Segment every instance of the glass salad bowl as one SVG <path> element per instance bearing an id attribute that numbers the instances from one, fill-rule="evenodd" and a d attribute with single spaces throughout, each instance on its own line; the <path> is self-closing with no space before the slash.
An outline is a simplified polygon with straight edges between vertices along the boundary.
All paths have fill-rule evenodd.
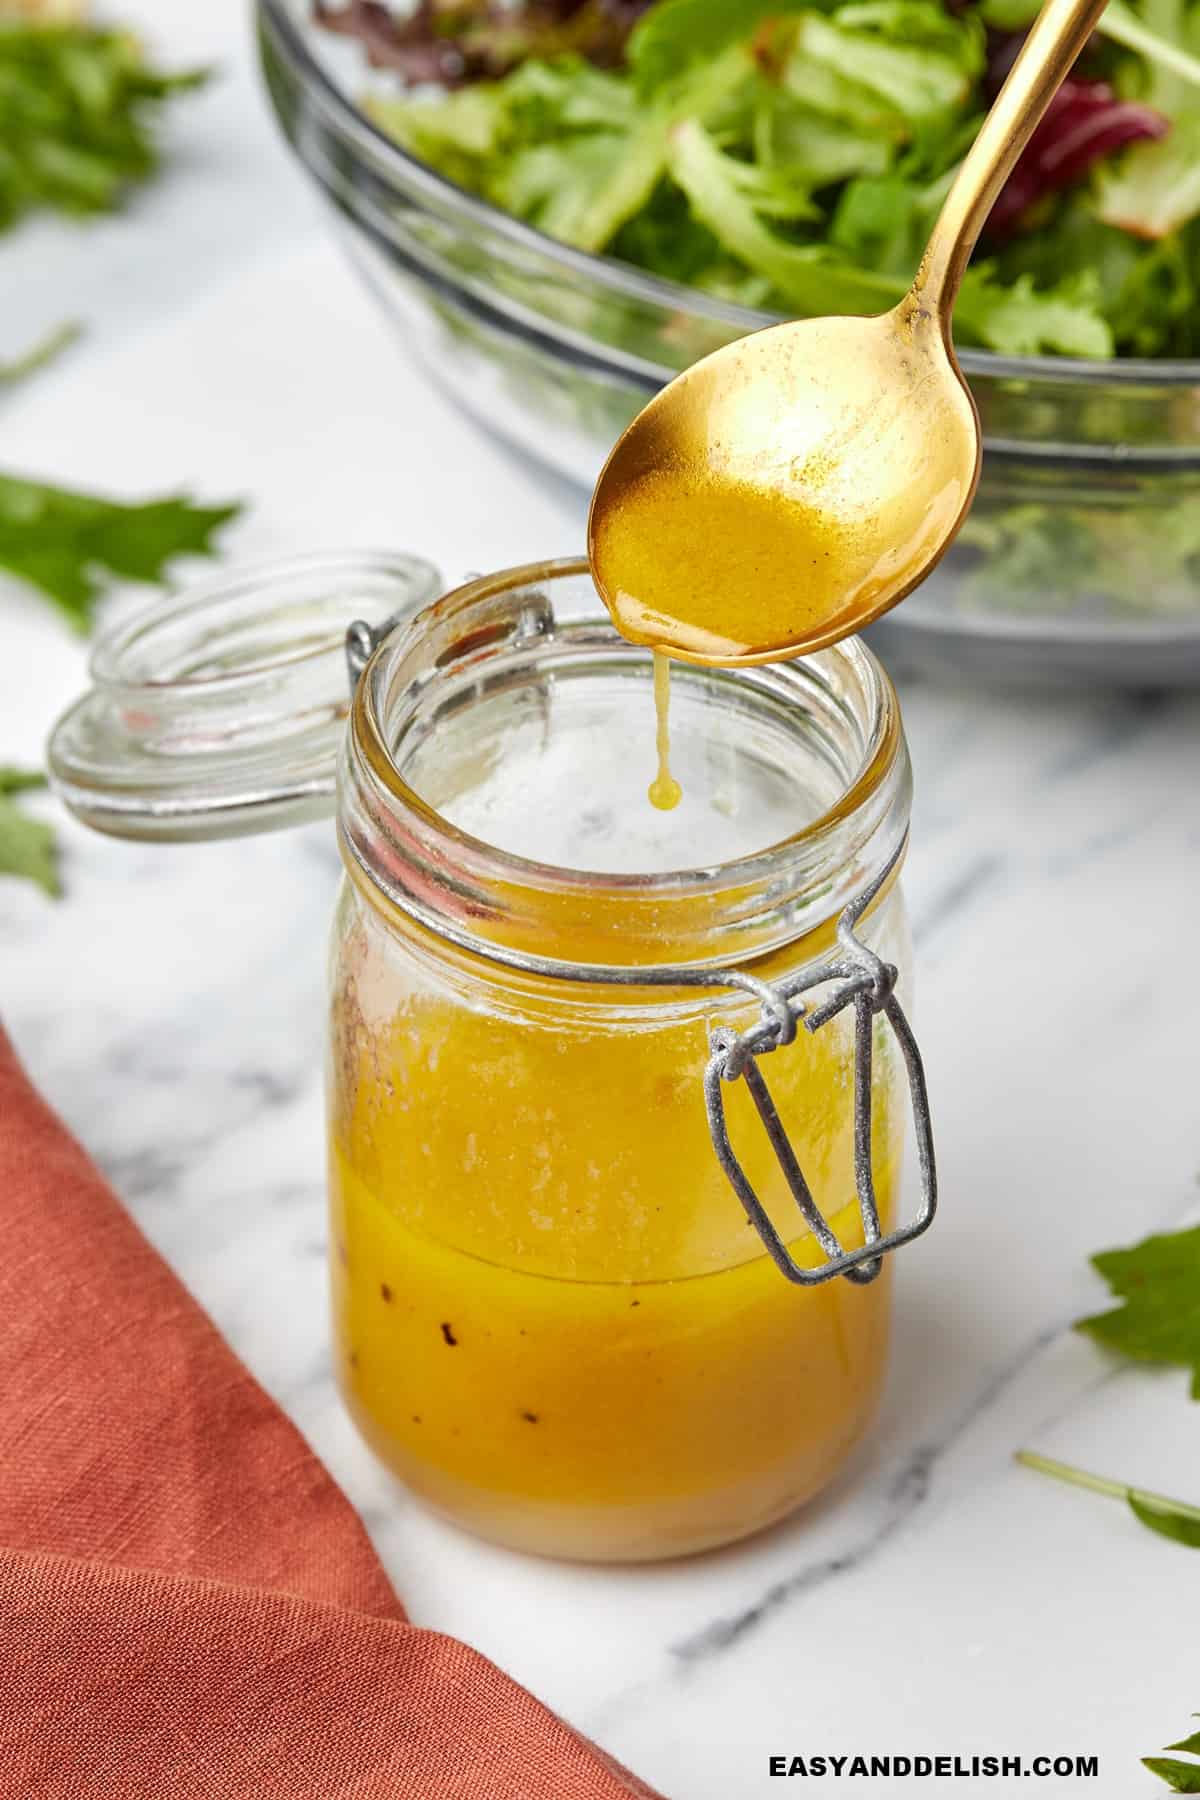
<path id="1" fill-rule="evenodd" d="M 268 90 L 287 139 L 324 196 L 349 254 L 409 345 L 467 411 L 518 448 L 590 488 L 611 443 L 651 394 L 690 362 L 738 336 L 776 318 L 559 243 L 458 187 L 389 140 L 357 104 L 371 78 L 359 47 L 315 27 L 307 0 L 257 0 L 258 39 Z M 984 471 L 976 504 L 956 544 L 934 575 L 872 634 L 893 661 L 1031 679 L 1088 679 L 1135 684 L 1200 682 L 1200 361 L 1019 359 L 969 349 L 960 356 L 980 410 L 985 440 Z"/>

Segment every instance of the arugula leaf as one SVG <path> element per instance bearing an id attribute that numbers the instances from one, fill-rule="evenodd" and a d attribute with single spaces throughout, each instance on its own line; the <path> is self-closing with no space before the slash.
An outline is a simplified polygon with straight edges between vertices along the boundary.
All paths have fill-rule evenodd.
<path id="1" fill-rule="evenodd" d="M 1126 1485 L 1027 1450 L 1014 1454 L 1018 1463 L 1068 1484 L 1110 1497 L 1123 1499 L 1140 1523 L 1157 1534 L 1190 1548 L 1200 1548 L 1200 1508 L 1169 1497 Z"/>
<path id="2" fill-rule="evenodd" d="M 1080 1320 L 1075 1327 L 1107 1347 L 1133 1359 L 1153 1363 L 1182 1365 L 1192 1372 L 1191 1396 L 1200 1400 L 1200 1229 L 1199 1225 L 1176 1233 L 1152 1235 L 1130 1249 L 1106 1251 L 1093 1257 L 1091 1262 L 1123 1304 L 1112 1310 Z"/>
<path id="3" fill-rule="evenodd" d="M 83 328 L 77 321 L 67 321 L 54 328 L 19 356 L 6 362 L 0 362 L 0 386 L 15 384 L 48 365 L 80 337 Z"/>
<path id="4" fill-rule="evenodd" d="M 240 512 L 240 502 L 209 508 L 195 506 L 185 495 L 129 505 L 87 493 L 59 488 L 0 472 L 0 567 L 41 589 L 79 630 L 87 629 L 105 574 L 141 581 L 160 580 L 169 561 L 180 554 L 212 555 L 212 535 Z"/>
<path id="5" fill-rule="evenodd" d="M 1186 1794 L 1200 1794 L 1200 1764 L 1182 1762 L 1177 1759 L 1164 1757 L 1147 1757 L 1142 1759 L 1143 1765 L 1152 1773 L 1160 1777 L 1173 1792 Z"/>
<path id="6" fill-rule="evenodd" d="M 25 878 L 40 886 L 51 898 L 61 895 L 55 837 L 51 827 L 23 812 L 10 797 L 20 792 L 44 788 L 47 780 L 41 772 L 0 765 L 0 874 Z"/>
<path id="7" fill-rule="evenodd" d="M 197 87 L 208 77 L 203 69 L 169 76 L 148 67 L 136 39 L 126 32 L 70 23 L 28 23 L 0 17 L 0 112 L 4 132 L 0 148 L 0 230 L 9 228 L 28 212 L 41 207 L 82 214 L 113 210 L 129 184 L 151 176 L 158 161 L 151 129 L 152 115 L 173 94 Z"/>
<path id="8" fill-rule="evenodd" d="M 1182 1762 L 1175 1757 L 1156 1757 L 1142 1758 L 1144 1766 L 1163 1780 L 1172 1791 L 1179 1793 L 1200 1793 L 1200 1763 Z M 1200 1756 L 1200 1731 L 1178 1742 L 1165 1746 L 1168 1751 L 1180 1751 L 1195 1756 Z"/>
<path id="9" fill-rule="evenodd" d="M 1200 1510 L 1159 1496 L 1153 1496 L 1136 1489 L 1128 1489 L 1126 1497 L 1133 1514 L 1144 1526 L 1158 1534 L 1192 1548 L 1200 1548 Z"/>

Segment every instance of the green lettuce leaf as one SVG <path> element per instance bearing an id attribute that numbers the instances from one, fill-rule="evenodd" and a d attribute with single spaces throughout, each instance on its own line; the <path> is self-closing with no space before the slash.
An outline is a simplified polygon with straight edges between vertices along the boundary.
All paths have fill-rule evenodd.
<path id="1" fill-rule="evenodd" d="M 983 33 L 974 17 L 951 18 L 934 0 L 862 0 L 861 4 L 843 6 L 828 18 L 810 10 L 797 23 L 792 61 L 821 66 L 869 91 L 888 111 L 915 125 L 943 119 L 967 103 L 984 65 Z"/>
<path id="2" fill-rule="evenodd" d="M 1006 355 L 1021 356 L 1048 354 L 1103 359 L 1113 355 L 1113 335 L 1102 313 L 1100 284 L 1090 271 L 1067 277 L 1053 287 L 1037 288 L 1031 275 L 1022 275 L 1007 285 L 998 279 L 986 263 L 967 270 L 956 307 L 956 326 L 963 336 Z"/>
<path id="3" fill-rule="evenodd" d="M 670 103 L 641 104 L 627 79 L 596 69 L 575 57 L 525 65 L 491 86 L 465 89 L 440 101 L 424 98 L 374 101 L 371 110 L 378 123 L 414 153 L 526 221 L 579 249 L 597 252 L 605 248 L 623 225 L 648 203 L 666 167 L 668 138 L 674 121 L 682 115 L 705 116 L 718 110 L 754 72 L 746 54 L 736 50 L 698 68 L 689 81 L 674 84 Z"/>
<path id="4" fill-rule="evenodd" d="M 764 84 L 756 105 L 753 123 L 753 146 L 756 163 L 810 194 L 858 176 L 883 176 L 892 164 L 897 138 L 886 122 L 874 127 L 850 123 L 806 103 L 785 87 Z"/>
<path id="5" fill-rule="evenodd" d="M 622 138 L 610 132 L 594 132 L 563 143 L 529 146 L 514 153 L 493 185 L 493 197 L 507 209 L 551 235 L 584 250 L 598 251 L 605 248 L 623 224 L 646 204 L 664 169 L 666 158 L 666 130 L 664 122 L 655 120 Z"/>
<path id="6" fill-rule="evenodd" d="M 1096 179 L 1096 210 L 1101 221 L 1139 238 L 1163 239 L 1200 214 L 1200 112 L 1177 117 L 1167 138 L 1133 145 L 1112 165 L 1101 170 Z"/>
<path id="7" fill-rule="evenodd" d="M 823 246 L 793 244 L 767 226 L 758 204 L 761 192 L 761 173 L 752 165 L 724 153 L 698 122 L 692 119 L 677 125 L 671 134 L 668 156 L 670 173 L 689 200 L 694 215 L 711 230 L 718 241 L 767 280 L 785 303 L 800 315 L 877 312 L 885 309 L 904 294 L 904 284 L 833 257 Z"/>
<path id="8" fill-rule="evenodd" d="M 1096 213 L 1101 221 L 1141 239 L 1164 239 L 1200 214 L 1200 58 L 1200 9 L 1181 0 L 1146 0 L 1141 15 L 1118 3 L 1114 26 L 1125 42 L 1136 41 L 1146 54 L 1149 79 L 1138 84 L 1140 97 L 1171 121 L 1171 130 L 1165 138 L 1133 144 L 1118 158 L 1101 164 L 1094 183 Z"/>
<path id="9" fill-rule="evenodd" d="M 711 60 L 735 44 L 745 43 L 764 20 L 799 10 L 796 0 L 659 0 L 641 18 L 631 34 L 625 54 L 641 94 L 651 94 L 674 83 L 696 63 Z"/>

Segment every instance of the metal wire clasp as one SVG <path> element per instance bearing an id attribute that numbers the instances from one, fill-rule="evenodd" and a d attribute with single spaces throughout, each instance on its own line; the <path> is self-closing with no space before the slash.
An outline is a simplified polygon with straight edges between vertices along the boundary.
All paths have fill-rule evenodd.
<path id="1" fill-rule="evenodd" d="M 856 926 L 900 857 L 903 845 L 877 879 L 843 911 L 836 930 L 840 955 L 771 985 L 742 974 L 736 986 L 757 993 L 762 1005 L 761 1020 L 739 1035 L 724 1027 L 710 1032 L 712 1054 L 703 1079 L 709 1128 L 717 1158 L 774 1263 L 788 1280 L 799 1285 L 817 1285 L 839 1275 L 860 1285 L 875 1280 L 881 1271 L 883 1256 L 922 1234 L 933 1220 L 937 1202 L 936 1167 L 923 1063 L 913 1033 L 894 991 L 898 973 L 857 937 Z M 846 1252 L 815 1202 L 759 1066 L 759 1058 L 794 1042 L 798 1022 L 814 1034 L 850 1005 L 855 1011 L 854 1090 L 854 1152 L 855 1182 L 865 1237 L 861 1246 Z M 872 1169 L 872 1066 L 874 1018 L 879 1013 L 888 1021 L 903 1057 L 910 1089 L 921 1185 L 920 1209 L 910 1222 L 882 1235 Z M 826 1259 L 811 1269 L 798 1265 L 763 1207 L 731 1145 L 726 1118 L 723 1084 L 744 1078 L 789 1190 Z M 830 996 L 810 1012 L 800 995 L 831 981 L 838 983 Z"/>
<path id="2" fill-rule="evenodd" d="M 350 692 L 354 694 L 359 679 L 368 661 L 395 622 L 395 617 L 390 617 L 375 627 L 363 619 L 354 620 L 347 628 L 344 646 Z"/>

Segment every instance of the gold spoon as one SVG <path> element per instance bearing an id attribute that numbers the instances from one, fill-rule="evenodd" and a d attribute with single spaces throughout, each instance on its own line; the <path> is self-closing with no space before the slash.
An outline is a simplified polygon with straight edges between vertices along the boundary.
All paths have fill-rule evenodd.
<path id="1" fill-rule="evenodd" d="M 908 594 L 939 561 L 964 519 L 977 485 L 981 451 L 978 415 L 953 354 L 951 312 L 972 248 L 998 193 L 1104 9 L 1105 0 L 1047 0 L 948 194 L 910 292 L 883 316 L 817 318 L 765 328 L 706 357 L 671 382 L 641 412 L 614 446 L 596 485 L 589 518 L 588 545 L 592 573 L 617 626 L 626 637 L 694 662 L 746 665 L 817 649 L 861 629 Z"/>

